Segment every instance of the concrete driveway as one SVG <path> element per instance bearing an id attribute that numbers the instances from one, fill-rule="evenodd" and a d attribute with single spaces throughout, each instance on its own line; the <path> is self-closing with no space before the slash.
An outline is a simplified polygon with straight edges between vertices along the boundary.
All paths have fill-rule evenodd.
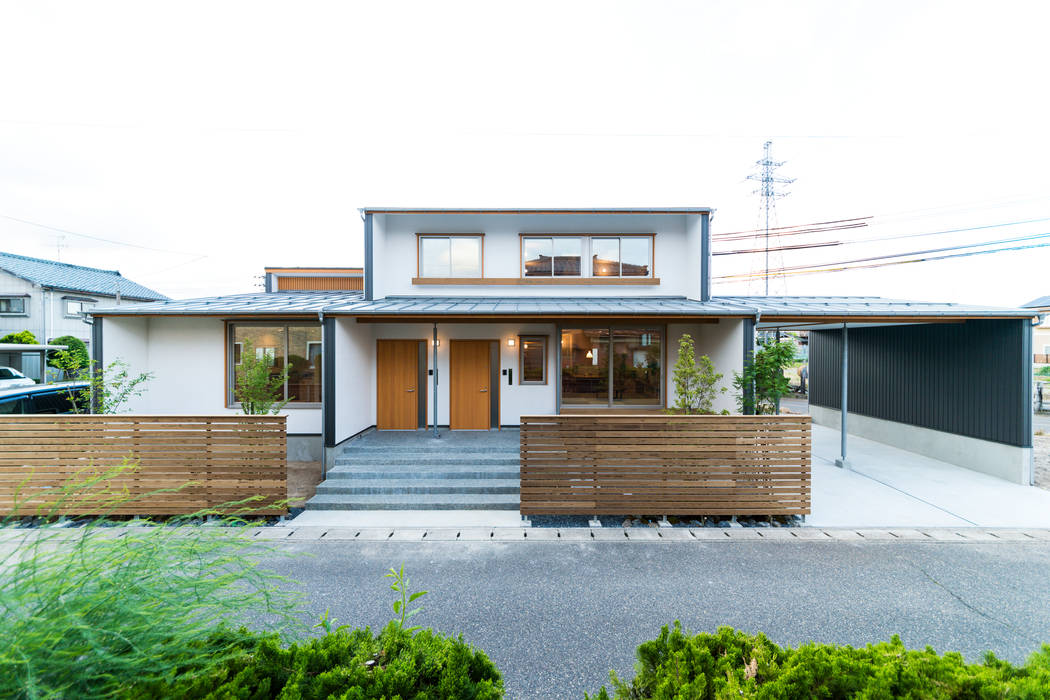
<path id="1" fill-rule="evenodd" d="M 822 426 L 813 425 L 813 514 L 807 518 L 807 525 L 823 527 L 1050 527 L 1050 491 L 1015 484 L 968 469 L 855 436 L 849 436 L 848 454 L 852 469 L 844 470 L 833 465 L 839 451 L 839 431 Z"/>

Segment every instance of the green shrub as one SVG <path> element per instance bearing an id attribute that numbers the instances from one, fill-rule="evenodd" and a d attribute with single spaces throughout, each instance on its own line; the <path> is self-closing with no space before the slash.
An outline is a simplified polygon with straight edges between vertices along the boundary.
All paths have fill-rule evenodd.
<path id="1" fill-rule="evenodd" d="M 39 344 L 34 334 L 28 330 L 22 330 L 24 331 L 10 333 L 0 338 L 0 343 L 31 344 Z"/>
<path id="2" fill-rule="evenodd" d="M 967 664 L 960 654 L 952 652 L 939 656 L 931 647 L 918 652 L 906 649 L 899 638 L 861 648 L 811 643 L 794 649 L 777 646 L 761 634 L 751 636 L 724 626 L 715 634 L 688 635 L 676 621 L 673 630 L 664 625 L 659 638 L 641 644 L 637 651 L 637 676 L 628 684 L 610 674 L 616 700 L 703 700 L 751 698 L 776 699 L 805 698 L 1045 698 L 1050 697 L 1050 645 L 1045 645 L 1019 668 L 988 654 L 982 664 Z M 604 686 L 594 700 L 609 700 L 610 696 Z"/>
<path id="3" fill-rule="evenodd" d="M 258 556 L 274 552 L 250 536 L 250 527 L 202 527 L 197 519 L 176 518 L 161 526 L 139 520 L 144 527 L 126 528 L 100 518 L 77 528 L 42 527 L 3 538 L 0 564 L 0 698 L 100 698 L 118 695 L 132 682 L 171 681 L 175 667 L 188 679 L 222 661 L 256 639 L 224 626 L 250 613 L 264 616 L 283 629 L 306 631 L 298 621 L 300 596 L 282 591 L 283 578 L 258 568 Z M 66 506 L 88 502 L 109 513 L 134 500 L 109 482 L 134 467 L 123 465 L 88 475 L 66 487 L 57 504 L 41 512 L 22 503 L 20 514 L 52 519 Z M 237 524 L 236 518 L 215 521 L 214 525 Z M 17 525 L 11 518 L 0 524 Z"/>
<path id="4" fill-rule="evenodd" d="M 47 362 L 49 366 L 71 373 L 79 369 L 89 368 L 90 358 L 85 343 L 78 338 L 66 335 L 55 338 L 49 343 L 57 345 L 63 345 L 67 347 L 66 351 L 58 350 L 47 350 Z"/>
<path id="5" fill-rule="evenodd" d="M 350 698 L 357 700 L 388 698 L 488 700 L 503 697 L 501 674 L 486 655 L 458 638 L 445 637 L 430 630 L 423 630 L 413 634 L 392 620 L 377 637 L 368 628 L 351 630 L 342 628 L 318 638 L 283 648 L 275 635 L 262 636 L 251 649 L 240 645 L 237 653 L 206 673 L 185 679 L 178 678 L 170 685 L 155 683 L 139 685 L 128 690 L 128 698 L 284 698 L 302 700 L 330 698 Z"/>

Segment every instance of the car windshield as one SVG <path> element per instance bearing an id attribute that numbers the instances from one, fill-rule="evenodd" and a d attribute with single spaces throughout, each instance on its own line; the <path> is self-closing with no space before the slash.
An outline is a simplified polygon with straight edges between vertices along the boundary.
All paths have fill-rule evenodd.
<path id="1" fill-rule="evenodd" d="M 17 370 L 9 367 L 0 367 L 0 379 L 10 379 L 25 378 L 23 374 Z"/>

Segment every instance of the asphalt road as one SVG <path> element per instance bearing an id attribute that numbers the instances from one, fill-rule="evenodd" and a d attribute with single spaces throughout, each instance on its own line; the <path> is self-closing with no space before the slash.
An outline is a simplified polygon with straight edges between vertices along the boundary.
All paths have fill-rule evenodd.
<path id="1" fill-rule="evenodd" d="M 503 672 L 508 698 L 579 698 L 607 683 L 609 668 L 631 678 L 636 645 L 657 635 L 661 625 L 678 619 L 693 631 L 712 631 L 722 624 L 765 634 L 778 643 L 793 645 L 811 640 L 862 645 L 899 633 L 907 646 L 961 651 L 969 660 L 978 660 L 985 649 L 1020 663 L 1044 641 L 1050 642 L 1050 608 L 1046 601 L 1046 583 L 1050 578 L 1050 542 L 1012 544 L 796 542 L 676 543 L 366 543 L 346 541 L 285 541 L 276 546 L 303 556 L 267 558 L 264 564 L 301 582 L 310 608 L 320 614 L 328 607 L 341 624 L 381 626 L 391 618 L 392 592 L 383 576 L 388 567 L 403 564 L 415 587 L 426 589 L 425 610 L 413 622 L 445 632 L 462 633 L 467 641 L 485 650 Z"/>

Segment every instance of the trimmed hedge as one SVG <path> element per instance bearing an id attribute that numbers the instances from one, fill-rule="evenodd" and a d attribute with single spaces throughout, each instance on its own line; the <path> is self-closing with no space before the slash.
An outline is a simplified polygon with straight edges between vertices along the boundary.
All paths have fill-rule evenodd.
<path id="1" fill-rule="evenodd" d="M 708 700 L 734 698 L 792 699 L 797 698 L 973 698 L 1050 698 L 1050 645 L 1044 645 L 1020 668 L 988 654 L 982 664 L 967 664 L 960 653 L 952 652 L 939 656 L 930 646 L 920 652 L 906 649 L 899 638 L 861 648 L 811 643 L 793 649 L 776 645 L 761 634 L 751 636 L 724 626 L 715 634 L 687 635 L 676 621 L 673 630 L 664 625 L 659 638 L 641 644 L 637 651 L 637 675 L 628 685 L 610 673 L 616 700 Z M 604 686 L 593 700 L 611 700 Z"/>
<path id="2" fill-rule="evenodd" d="M 326 635 L 283 648 L 276 635 L 259 636 L 254 645 L 242 645 L 240 653 L 204 673 L 188 678 L 175 677 L 171 683 L 131 687 L 127 698 L 180 698 L 188 700 L 219 698 L 310 700 L 332 698 L 359 700 L 386 698 L 492 700 L 503 697 L 503 682 L 499 671 L 484 653 L 458 638 L 445 637 L 428 629 L 412 634 L 391 621 L 377 637 L 368 629 L 340 628 Z"/>

